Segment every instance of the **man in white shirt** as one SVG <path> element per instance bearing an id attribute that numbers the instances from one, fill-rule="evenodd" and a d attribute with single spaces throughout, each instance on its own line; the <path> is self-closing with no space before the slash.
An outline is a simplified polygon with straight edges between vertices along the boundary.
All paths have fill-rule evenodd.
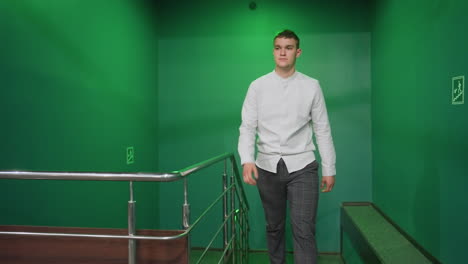
<path id="1" fill-rule="evenodd" d="M 299 39 L 295 33 L 287 29 L 275 36 L 273 53 L 276 66 L 274 71 L 263 76 L 252 82 L 248 90 L 243 106 L 238 149 L 243 167 L 243 179 L 248 184 L 257 185 L 265 212 L 268 249 L 271 263 L 285 263 L 285 234 L 286 202 L 289 202 L 290 214 L 294 244 L 294 258 L 296 264 L 317 263 L 317 249 L 315 239 L 315 221 L 319 194 L 318 165 L 314 153 L 315 147 L 311 137 L 315 135 L 322 162 L 322 179 L 321 186 L 322 192 L 330 192 L 335 184 L 335 152 L 324 98 L 318 81 L 296 71 L 295 64 L 302 51 L 299 47 Z M 254 157 L 256 136 L 258 136 L 257 142 L 258 152 L 256 161 Z"/>

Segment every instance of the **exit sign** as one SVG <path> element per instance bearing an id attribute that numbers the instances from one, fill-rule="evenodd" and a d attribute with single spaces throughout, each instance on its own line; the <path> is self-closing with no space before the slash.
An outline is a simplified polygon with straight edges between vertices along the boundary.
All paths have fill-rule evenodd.
<path id="1" fill-rule="evenodd" d="M 458 76 L 452 78 L 452 105 L 455 105 L 464 104 L 464 76 Z"/>
<path id="2" fill-rule="evenodd" d="M 126 152 L 126 156 L 127 164 L 133 164 L 134 162 L 134 153 L 135 151 L 133 146 L 129 147 L 127 147 Z"/>

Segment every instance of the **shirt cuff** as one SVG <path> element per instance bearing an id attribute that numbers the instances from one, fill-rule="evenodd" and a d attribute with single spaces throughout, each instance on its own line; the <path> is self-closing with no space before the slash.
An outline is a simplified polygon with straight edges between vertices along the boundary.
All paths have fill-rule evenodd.
<path id="1" fill-rule="evenodd" d="M 255 160 L 253 158 L 249 158 L 243 159 L 241 157 L 241 165 L 244 165 L 246 163 L 255 163 Z"/>
<path id="2" fill-rule="evenodd" d="M 335 166 L 331 167 L 328 167 L 322 166 L 322 176 L 335 176 L 336 174 L 336 170 Z"/>

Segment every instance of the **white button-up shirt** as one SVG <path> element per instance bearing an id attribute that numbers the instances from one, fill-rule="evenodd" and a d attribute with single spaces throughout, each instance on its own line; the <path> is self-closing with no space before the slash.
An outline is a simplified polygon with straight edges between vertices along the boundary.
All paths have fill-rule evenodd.
<path id="1" fill-rule="evenodd" d="M 290 173 L 301 169 L 315 160 L 314 150 L 316 150 L 312 138 L 314 133 L 321 158 L 322 176 L 334 176 L 336 172 L 335 164 L 336 158 L 327 111 L 322 91 L 318 81 L 314 79 L 296 71 L 293 75 L 287 78 L 282 78 L 274 71 L 252 82 L 248 90 L 242 109 L 242 122 L 240 129 L 238 148 L 242 164 L 250 162 L 255 162 L 257 166 L 265 170 L 276 173 L 276 165 L 282 157 Z M 258 152 L 256 162 L 254 158 L 256 136 L 258 136 L 257 142 Z"/>

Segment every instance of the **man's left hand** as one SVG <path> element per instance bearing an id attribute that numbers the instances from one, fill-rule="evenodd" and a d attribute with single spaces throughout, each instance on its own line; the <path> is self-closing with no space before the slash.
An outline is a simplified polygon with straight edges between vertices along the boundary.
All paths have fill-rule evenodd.
<path id="1" fill-rule="evenodd" d="M 322 192 L 330 192 L 334 186 L 335 182 L 335 177 L 333 176 L 322 176 L 321 187 L 320 187 Z"/>

